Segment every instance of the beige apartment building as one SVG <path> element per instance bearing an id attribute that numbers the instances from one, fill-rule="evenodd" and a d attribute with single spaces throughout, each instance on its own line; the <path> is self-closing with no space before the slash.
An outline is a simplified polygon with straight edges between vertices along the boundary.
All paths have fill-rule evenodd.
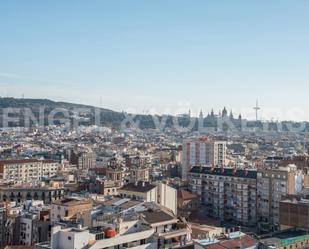
<path id="1" fill-rule="evenodd" d="M 69 220 L 78 214 L 82 215 L 83 213 L 88 212 L 93 209 L 92 208 L 93 204 L 91 200 L 89 199 L 68 198 L 64 198 L 64 199 L 54 201 L 51 206 L 51 220 L 52 224 L 59 221 L 64 220 Z"/>
<path id="2" fill-rule="evenodd" d="M 51 177 L 55 175 L 58 171 L 60 166 L 57 162 L 49 160 L 25 159 L 19 160 L 0 160 L 0 180 L 9 181 L 16 183 L 28 183 L 34 181 L 38 181 L 45 177 Z"/>
<path id="3" fill-rule="evenodd" d="M 287 165 L 289 166 L 270 169 L 259 170 L 257 177 L 258 211 L 258 215 L 259 231 L 274 231 L 279 230 L 280 226 L 280 211 L 279 213 L 280 202 L 284 196 L 289 195 L 299 194 L 301 192 L 303 183 L 303 173 L 297 169 L 296 165 Z"/>

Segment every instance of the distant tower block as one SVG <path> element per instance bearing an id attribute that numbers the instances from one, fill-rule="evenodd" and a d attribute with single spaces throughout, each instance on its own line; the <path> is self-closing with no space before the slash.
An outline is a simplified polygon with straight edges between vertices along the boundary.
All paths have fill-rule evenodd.
<path id="1" fill-rule="evenodd" d="M 256 106 L 252 108 L 255 110 L 256 120 L 257 122 L 258 120 L 258 111 L 261 109 L 258 104 L 258 100 L 256 100 Z"/>

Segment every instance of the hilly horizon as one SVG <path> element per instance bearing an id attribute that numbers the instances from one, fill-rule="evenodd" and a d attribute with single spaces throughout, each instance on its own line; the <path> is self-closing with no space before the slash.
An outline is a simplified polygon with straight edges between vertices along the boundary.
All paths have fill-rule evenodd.
<path id="1" fill-rule="evenodd" d="M 90 105 L 72 103 L 60 101 L 55 101 L 48 99 L 17 98 L 11 97 L 0 97 L 1 128 L 3 124 L 2 119 L 3 109 L 6 108 L 30 108 L 37 119 L 39 115 L 40 108 L 44 108 L 45 114 L 48 115 L 52 110 L 57 108 L 61 108 L 65 109 L 69 111 L 71 116 L 73 116 L 74 108 L 83 108 L 90 109 L 90 113 L 86 116 L 89 118 L 89 122 L 84 125 L 90 125 L 94 124 L 94 120 L 95 110 L 100 110 L 100 124 L 105 126 L 118 129 L 121 125 L 121 122 L 126 119 L 126 112 L 119 112 L 108 109 L 97 107 Z M 141 129 L 152 129 L 156 127 L 153 121 L 152 115 L 135 114 L 131 116 L 134 120 L 134 121 L 138 122 Z M 172 121 L 172 116 L 168 114 L 167 126 L 170 126 Z M 188 118 L 180 118 L 180 123 L 185 124 L 187 119 Z M 22 111 L 20 114 L 20 119 L 24 120 Z M 163 116 L 156 116 L 160 119 Z M 21 122 L 20 126 L 24 125 Z M 61 115 L 57 117 L 61 118 Z"/>
<path id="2" fill-rule="evenodd" d="M 161 115 L 128 114 L 124 112 L 119 112 L 103 108 L 90 105 L 65 102 L 61 101 L 55 101 L 48 99 L 16 98 L 12 97 L 0 97 L 0 127 L 3 127 L 3 108 L 19 108 L 21 111 L 14 116 L 19 118 L 20 123 L 11 125 L 8 127 L 26 127 L 25 122 L 25 108 L 30 108 L 36 119 L 38 119 L 41 109 L 44 108 L 44 122 L 46 126 L 48 123 L 48 116 L 54 109 L 63 109 L 68 110 L 70 121 L 76 120 L 78 118 L 74 109 L 79 108 L 89 109 L 89 113 L 83 114 L 83 118 L 88 119 L 81 124 L 87 126 L 97 124 L 95 121 L 95 110 L 99 110 L 100 116 L 99 125 L 108 127 L 119 130 L 127 119 L 130 127 L 135 126 L 142 130 L 147 129 L 154 129 L 159 127 L 162 129 L 175 127 L 175 116 L 169 115 Z M 177 116 L 178 127 L 188 127 L 193 120 L 193 126 L 188 130 L 197 132 L 199 123 L 197 117 L 189 117 L 189 115 Z M 236 127 L 237 131 L 241 130 L 241 121 L 246 121 L 247 126 L 251 128 L 255 127 L 260 130 L 263 129 L 263 125 L 266 122 L 258 121 L 250 121 L 243 119 L 240 120 L 236 118 L 232 120 L 232 124 Z M 282 131 L 287 131 L 291 130 L 286 125 L 300 125 L 300 122 L 286 121 L 280 122 L 268 122 L 269 126 L 266 131 L 278 131 L 278 125 L 282 125 Z M 217 116 L 212 117 L 208 115 L 203 118 L 203 126 L 209 128 L 214 128 L 214 131 L 218 131 Z M 58 119 L 64 118 L 63 113 L 60 112 L 54 117 Z M 305 127 L 304 131 L 309 131 L 309 123 L 305 121 Z M 222 131 L 229 131 L 230 128 L 223 124 Z M 164 127 L 160 126 L 162 120 L 165 121 Z M 54 122 L 56 125 L 61 123 Z M 34 125 L 33 121 L 30 125 Z"/>

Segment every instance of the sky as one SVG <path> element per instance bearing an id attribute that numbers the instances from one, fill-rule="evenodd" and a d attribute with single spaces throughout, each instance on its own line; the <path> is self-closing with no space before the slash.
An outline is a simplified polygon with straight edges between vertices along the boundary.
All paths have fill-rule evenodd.
<path id="1" fill-rule="evenodd" d="M 226 106 L 228 110 L 233 109 L 235 116 L 240 112 L 247 118 L 255 118 L 253 107 L 258 97 L 261 108 L 259 115 L 260 119 L 299 120 L 309 120 L 309 0 L 185 0 L 52 0 L 48 1 L 32 0 L 0 0 L 0 97 L 48 98 L 54 100 L 95 105 L 119 111 L 123 110 L 138 113 L 183 113 L 190 109 L 193 114 L 198 114 L 201 108 L 206 115 L 213 107 L 216 112 Z"/>

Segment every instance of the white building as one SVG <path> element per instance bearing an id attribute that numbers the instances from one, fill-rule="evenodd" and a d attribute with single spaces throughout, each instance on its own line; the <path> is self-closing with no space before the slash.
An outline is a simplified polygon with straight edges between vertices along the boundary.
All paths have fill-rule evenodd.
<path id="1" fill-rule="evenodd" d="M 95 235 L 90 233 L 88 229 L 77 228 L 73 228 L 61 229 L 61 226 L 56 226 L 52 228 L 52 232 L 51 249 L 81 249 L 88 248 L 89 244 L 93 241 L 95 241 Z"/>
<path id="2" fill-rule="evenodd" d="M 140 249 L 177 248 L 185 245 L 192 244 L 191 237 L 191 230 L 188 224 L 179 221 L 173 213 L 165 208 L 153 203 L 145 203 L 145 209 L 138 213 L 128 213 L 124 216 L 115 220 L 111 223 L 108 222 L 104 225 L 98 227 L 88 228 L 62 228 L 58 226 L 53 227 L 51 244 L 45 243 L 38 244 L 36 248 L 45 249 L 101 249 L 105 248 L 112 249 L 120 249 L 129 248 Z"/>
<path id="3" fill-rule="evenodd" d="M 163 206 L 173 211 L 174 214 L 177 214 L 177 190 L 163 183 L 156 184 L 152 184 L 148 182 L 138 182 L 134 183 L 130 183 L 124 186 L 117 191 L 123 197 L 148 202 L 154 202 Z"/>

